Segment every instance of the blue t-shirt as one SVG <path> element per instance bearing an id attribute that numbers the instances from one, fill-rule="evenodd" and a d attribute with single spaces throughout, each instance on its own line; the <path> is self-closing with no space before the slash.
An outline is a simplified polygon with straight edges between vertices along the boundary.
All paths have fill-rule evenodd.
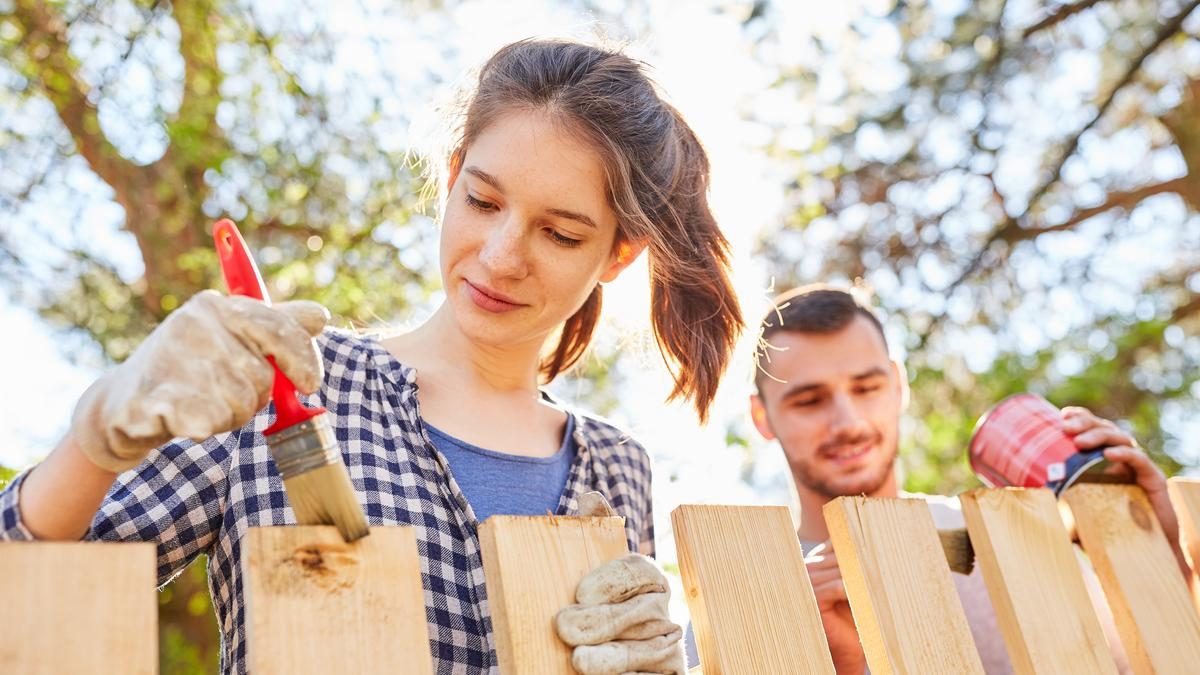
<path id="1" fill-rule="evenodd" d="M 516 515 L 548 515 L 556 512 L 575 453 L 573 416 L 569 415 L 561 447 L 550 457 L 529 457 L 497 452 L 466 443 L 425 422 L 425 426 L 434 445 L 446 458 L 452 474 L 480 523 L 493 514 Z"/>

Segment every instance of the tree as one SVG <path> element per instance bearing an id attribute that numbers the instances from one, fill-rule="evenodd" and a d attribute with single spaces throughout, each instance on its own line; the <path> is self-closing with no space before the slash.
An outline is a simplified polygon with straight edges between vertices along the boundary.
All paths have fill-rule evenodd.
<path id="1" fill-rule="evenodd" d="M 221 287 L 210 235 L 212 220 L 227 214 L 235 218 L 254 249 L 275 299 L 304 296 L 326 304 L 342 322 L 364 323 L 391 316 L 428 296 L 427 259 L 430 222 L 415 215 L 424 183 L 400 139 L 407 121 L 395 102 L 407 85 L 377 71 L 344 66 L 346 44 L 319 27 L 315 11 L 271 15 L 257 5 L 216 0 L 57 2 L 13 0 L 0 5 L 0 210 L 0 282 L 73 339 L 72 350 L 99 344 L 103 358 L 121 361 L 159 321 L 199 289 Z M 200 560 L 161 595 L 162 672 L 213 672 L 217 660 L 216 632 Z M 437 74 L 425 69 L 412 77 L 431 82 Z M 369 43 L 359 57 L 381 46 Z"/>
<path id="2" fill-rule="evenodd" d="M 0 199 L 6 222 L 37 222 L 35 210 L 69 195 L 91 203 L 75 185 L 96 178 L 104 182 L 120 212 L 96 223 L 95 209 L 44 229 L 5 229 L 5 280 L 50 321 L 95 339 L 109 358 L 121 361 L 164 316 L 201 288 L 220 287 L 210 236 L 211 222 L 226 213 L 235 219 L 254 248 L 276 299 L 297 295 L 323 302 L 346 321 L 364 321 L 391 316 L 427 294 L 422 246 L 431 227 L 411 227 L 422 184 L 405 147 L 398 147 L 394 138 L 406 120 L 394 114 L 387 80 L 340 80 L 327 75 L 340 47 L 309 15 L 260 16 L 257 7 L 222 1 L 45 3 L 35 0 L 15 0 L 0 17 L 0 75 L 12 86 L 4 98 L 6 128 L 0 129 L 0 162 L 8 168 Z M 115 254 L 97 247 L 105 228 L 117 229 L 125 247 Z"/>
<path id="3" fill-rule="evenodd" d="M 792 117 L 762 115 L 777 130 L 771 151 L 792 169 L 791 216 L 763 245 L 779 285 L 823 279 L 862 279 L 874 287 L 894 333 L 902 338 L 914 388 L 914 452 L 905 453 L 910 489 L 953 491 L 973 483 L 963 452 L 975 418 L 1002 396 L 1030 388 L 1058 403 L 1087 405 L 1101 415 L 1127 421 L 1155 459 L 1171 471 L 1200 459 L 1184 453 L 1183 423 L 1200 412 L 1195 395 L 1200 384 L 1200 169 L 1200 43 L 1198 2 L 1082 2 L 1053 4 L 1033 15 L 1028 5 L 992 0 L 972 3 L 901 3 L 879 7 L 838 36 L 816 35 L 805 45 L 786 44 L 777 28 L 784 5 L 776 4 L 746 30 L 758 35 L 758 48 L 782 73 L 771 96 L 789 101 Z"/>

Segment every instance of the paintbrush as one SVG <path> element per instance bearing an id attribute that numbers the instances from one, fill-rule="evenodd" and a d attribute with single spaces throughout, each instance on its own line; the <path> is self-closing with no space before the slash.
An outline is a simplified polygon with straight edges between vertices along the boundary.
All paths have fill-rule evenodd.
<path id="1" fill-rule="evenodd" d="M 364 511 L 358 502 L 337 444 L 330 420 L 324 408 L 307 408 L 298 401 L 295 386 L 280 370 L 272 356 L 267 356 L 274 370 L 272 397 L 277 412 L 276 422 L 263 432 L 269 451 L 283 480 L 287 497 L 300 525 L 329 524 L 336 526 L 345 541 L 350 542 L 370 534 Z M 250 297 L 270 304 L 265 285 L 237 227 L 229 219 L 221 219 L 214 227 L 214 240 L 229 293 Z"/>

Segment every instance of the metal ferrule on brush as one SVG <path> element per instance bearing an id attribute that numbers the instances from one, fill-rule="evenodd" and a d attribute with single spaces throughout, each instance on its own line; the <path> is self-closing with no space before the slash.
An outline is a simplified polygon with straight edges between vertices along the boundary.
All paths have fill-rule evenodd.
<path id="1" fill-rule="evenodd" d="M 338 464 L 342 461 L 335 436 L 327 415 L 322 414 L 281 430 L 267 437 L 269 449 L 282 478 L 289 479 L 304 473 L 327 465 Z"/>

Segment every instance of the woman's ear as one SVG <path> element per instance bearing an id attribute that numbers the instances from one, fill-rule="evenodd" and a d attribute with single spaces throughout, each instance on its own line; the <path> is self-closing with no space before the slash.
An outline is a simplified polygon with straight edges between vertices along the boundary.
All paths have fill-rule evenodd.
<path id="1" fill-rule="evenodd" d="M 638 242 L 620 241 L 615 248 L 610 265 L 602 274 L 599 280 L 604 283 L 611 282 L 639 256 L 647 246 L 644 241 Z"/>
<path id="2" fill-rule="evenodd" d="M 463 156 L 461 152 L 455 152 L 450 155 L 447 169 L 446 194 L 451 192 L 459 176 L 462 166 Z"/>

